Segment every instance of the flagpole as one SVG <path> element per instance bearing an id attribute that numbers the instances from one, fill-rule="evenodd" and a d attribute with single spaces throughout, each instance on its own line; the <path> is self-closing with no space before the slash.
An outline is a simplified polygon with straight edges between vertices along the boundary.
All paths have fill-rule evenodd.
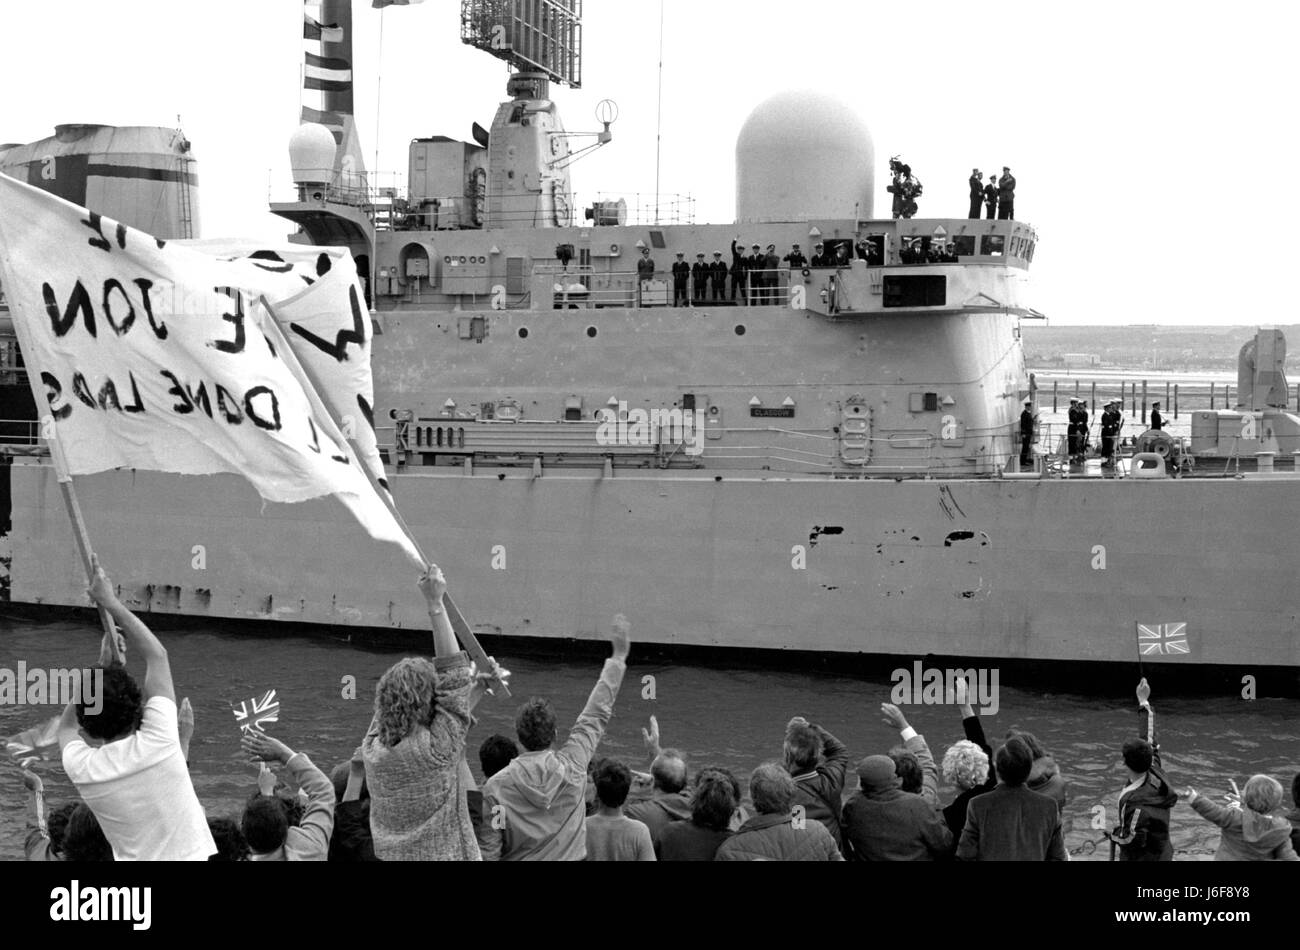
<path id="1" fill-rule="evenodd" d="M 304 389 L 314 410 L 330 420 L 344 438 L 375 493 L 383 502 L 416 551 L 426 570 L 433 563 L 425 553 L 398 509 L 389 491 L 379 484 L 378 475 L 372 471 L 366 457 L 355 440 L 347 436 L 338 420 L 319 396 L 319 384 L 311 370 L 298 359 L 280 326 L 270 302 L 263 296 L 258 299 L 269 319 L 265 322 L 270 324 L 278 345 L 277 351 L 290 369 L 307 384 Z M 492 663 L 467 621 L 449 594 L 444 594 L 444 607 L 452 627 L 458 638 L 483 672 L 492 670 Z M 507 696 L 511 695 L 507 684 L 501 683 L 501 687 Z"/>
<path id="2" fill-rule="evenodd" d="M 89 583 L 94 582 L 93 549 L 73 483 L 57 432 L 57 422 L 50 416 L 38 416 L 37 424 L 43 427 L 47 418 L 52 429 L 52 437 L 46 440 L 53 466 L 65 506 L 73 528 L 74 537 Z M 25 353 L 24 368 L 34 401 L 35 410 L 39 415 L 41 406 L 46 402 L 45 395 L 39 390 L 36 380 L 37 372 L 30 361 L 35 349 L 26 346 L 23 316 L 15 309 L 13 323 L 19 342 L 20 349 Z M 104 635 L 109 645 L 110 655 L 114 663 L 125 662 L 119 649 L 114 622 L 104 606 L 96 605 Z M 11 286 L 16 286 L 7 253 L 2 256 L 3 272 Z"/>

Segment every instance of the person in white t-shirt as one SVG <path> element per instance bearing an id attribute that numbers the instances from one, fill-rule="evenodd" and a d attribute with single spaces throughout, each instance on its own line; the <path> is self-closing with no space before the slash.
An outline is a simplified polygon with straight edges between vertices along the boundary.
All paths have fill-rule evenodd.
<path id="1" fill-rule="evenodd" d="M 58 738 L 64 768 L 86 804 L 93 811 L 118 861 L 205 860 L 217 850 L 191 781 L 179 732 L 177 707 L 167 652 L 150 630 L 117 599 L 111 583 L 94 558 L 95 575 L 88 594 L 111 615 L 133 651 L 146 663 L 143 691 L 121 664 L 104 665 L 101 696 L 80 696 L 81 702 L 69 703 L 59 723 Z"/>

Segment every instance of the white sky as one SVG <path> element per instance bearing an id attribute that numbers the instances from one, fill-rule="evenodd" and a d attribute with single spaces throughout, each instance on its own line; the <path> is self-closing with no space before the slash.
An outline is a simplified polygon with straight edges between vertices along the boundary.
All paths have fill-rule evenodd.
<path id="1" fill-rule="evenodd" d="M 965 216 L 969 170 L 1011 166 L 1018 180 L 1017 215 L 1040 230 L 1029 301 L 1058 323 L 1294 323 L 1289 278 L 1300 262 L 1285 229 L 1299 217 L 1295 62 L 1300 4 L 1288 2 L 997 2 L 819 0 L 665 0 L 662 191 L 694 194 L 699 222 L 734 220 L 734 144 L 748 111 L 775 91 L 812 86 L 837 91 L 863 115 L 877 144 L 877 217 L 888 212 L 886 160 L 899 152 L 925 183 L 921 216 Z M 297 121 L 302 44 L 300 0 L 62 0 L 40 3 L 3 0 L 0 141 L 33 142 L 65 122 L 173 126 L 179 114 L 199 161 L 204 236 L 283 237 L 288 227 L 264 211 L 270 182 L 280 198 L 288 192 L 287 140 Z M 421 6 L 388 9 L 385 19 L 380 169 L 404 171 L 409 139 L 438 133 L 468 140 L 471 121 L 487 125 L 504 93 L 505 66 L 459 43 L 459 0 L 428 0 Z M 554 95 L 570 130 L 595 130 L 594 104 L 608 96 L 621 106 L 613 144 L 573 166 L 576 192 L 654 192 L 658 6 L 655 0 L 586 0 L 584 89 Z M 354 0 L 357 113 L 368 164 L 373 164 L 379 13 Z"/>

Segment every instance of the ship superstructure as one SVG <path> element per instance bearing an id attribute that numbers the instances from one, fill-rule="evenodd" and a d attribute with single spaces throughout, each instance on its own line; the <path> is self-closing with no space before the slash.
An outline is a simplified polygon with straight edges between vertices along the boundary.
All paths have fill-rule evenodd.
<path id="1" fill-rule="evenodd" d="M 1190 663 L 1292 667 L 1300 660 L 1300 609 L 1291 595 L 1300 541 L 1277 525 L 1300 489 L 1292 469 L 1300 420 L 1287 410 L 1281 339 L 1262 333 L 1254 344 L 1238 410 L 1197 414 L 1188 445 L 1150 435 L 1123 479 L 1043 466 L 1019 472 L 1019 413 L 1034 390 L 1023 363 L 1019 323 L 1037 317 L 1023 295 L 1039 237 L 1024 221 L 874 217 L 874 148 L 864 126 L 840 104 L 812 93 L 782 95 L 756 107 L 737 145 L 737 222 L 717 225 L 637 219 L 615 199 L 577 203 L 569 172 L 584 149 L 612 142 L 612 107 L 588 142 L 565 132 L 551 87 L 581 83 L 581 2 L 534 4 L 465 1 L 462 37 L 512 64 L 505 103 L 465 141 L 430 135 L 410 142 L 406 191 L 372 189 L 346 157 L 355 128 L 308 121 L 291 140 L 296 198 L 272 208 L 297 226 L 295 242 L 349 246 L 366 281 L 374 326 L 375 415 L 395 497 L 406 519 L 448 573 L 469 619 L 484 633 L 557 638 L 593 636 L 615 610 L 637 615 L 646 639 L 665 644 L 863 653 L 1070 660 L 1131 660 L 1135 623 L 1188 623 L 1197 644 Z M 161 612 L 372 627 L 421 627 L 422 607 L 397 557 L 368 544 L 333 501 L 267 508 L 238 480 L 117 472 L 79 480 L 92 531 L 136 605 Z M 83 603 L 54 475 L 38 458 L 8 468 L 12 501 L 10 599 L 27 603 Z M 731 264 L 738 253 L 752 263 L 740 292 L 689 279 L 683 300 L 670 269 L 675 261 Z M 1230 481 L 1204 476 L 1245 460 L 1252 477 Z M 809 259 L 820 244 L 820 266 L 782 260 L 798 247 Z M 347 36 L 328 52 L 351 59 Z"/>

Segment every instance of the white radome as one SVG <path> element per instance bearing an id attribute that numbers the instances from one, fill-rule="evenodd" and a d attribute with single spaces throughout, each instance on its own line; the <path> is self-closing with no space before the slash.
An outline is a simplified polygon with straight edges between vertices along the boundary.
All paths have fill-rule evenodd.
<path id="1" fill-rule="evenodd" d="M 736 215 L 738 223 L 796 221 L 812 218 L 872 218 L 875 174 L 875 150 L 870 131 L 859 113 L 842 99 L 816 90 L 797 90 L 774 95 L 754 108 L 738 135 L 736 150 Z"/>
<path id="2" fill-rule="evenodd" d="M 320 184 L 330 182 L 333 176 L 337 147 L 333 134 L 326 126 L 313 123 L 307 123 L 299 126 L 290 137 L 289 150 L 294 183 L 300 184 Z"/>

